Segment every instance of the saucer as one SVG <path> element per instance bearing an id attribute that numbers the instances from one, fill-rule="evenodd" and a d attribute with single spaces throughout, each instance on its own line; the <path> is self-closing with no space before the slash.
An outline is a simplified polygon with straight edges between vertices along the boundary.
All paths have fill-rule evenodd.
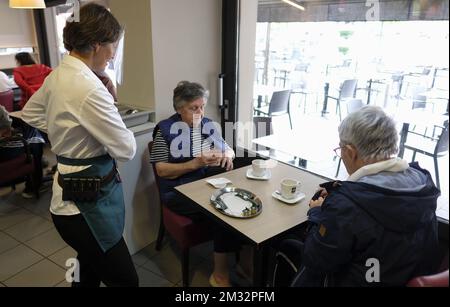
<path id="1" fill-rule="evenodd" d="M 271 178 L 271 174 L 270 170 L 266 170 L 265 174 L 262 176 L 257 176 L 253 175 L 253 173 L 252 169 L 248 169 L 246 173 L 246 177 L 250 179 L 259 180 L 269 180 Z"/>
<path id="2" fill-rule="evenodd" d="M 294 204 L 298 202 L 304 198 L 305 198 L 305 194 L 301 192 L 298 193 L 295 198 L 290 199 L 286 199 L 282 197 L 278 190 L 272 193 L 272 196 L 277 199 L 288 204 Z"/>

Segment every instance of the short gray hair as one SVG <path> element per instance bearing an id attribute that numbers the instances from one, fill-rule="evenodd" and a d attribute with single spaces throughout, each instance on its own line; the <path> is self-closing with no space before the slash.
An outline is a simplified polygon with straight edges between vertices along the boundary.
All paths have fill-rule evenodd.
<path id="1" fill-rule="evenodd" d="M 394 120 L 387 115 L 380 107 L 372 106 L 366 106 L 355 112 L 352 113 L 343 120 L 339 127 L 339 137 L 342 145 L 354 145 L 362 160 L 369 160 L 373 159 L 378 160 L 389 158 L 398 153 L 398 134 Z"/>
<path id="2" fill-rule="evenodd" d="M 0 129 L 6 128 L 10 128 L 12 123 L 12 121 L 8 114 L 8 113 L 4 107 L 0 105 Z"/>
<path id="3" fill-rule="evenodd" d="M 173 106 L 176 111 L 181 107 L 188 103 L 192 102 L 198 99 L 203 98 L 207 102 L 209 95 L 209 91 L 204 88 L 201 84 L 193 82 L 186 81 L 182 81 L 177 84 L 177 86 L 174 90 L 173 101 Z"/>

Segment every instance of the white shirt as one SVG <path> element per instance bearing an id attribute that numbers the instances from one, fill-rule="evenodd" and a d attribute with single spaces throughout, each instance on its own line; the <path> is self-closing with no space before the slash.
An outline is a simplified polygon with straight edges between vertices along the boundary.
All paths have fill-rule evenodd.
<path id="1" fill-rule="evenodd" d="M 112 157 L 120 161 L 127 161 L 132 159 L 136 152 L 136 143 L 133 133 L 127 129 L 114 103 L 114 99 L 91 69 L 80 60 L 70 55 L 66 55 L 60 66 L 47 77 L 43 85 L 29 100 L 22 111 L 23 120 L 32 126 L 47 133 L 52 146 L 52 151 L 58 156 L 77 159 L 91 158 L 103 155 L 107 153 Z M 50 210 L 54 215 L 73 215 L 81 213 L 73 202 L 62 202 L 62 190 L 57 182 L 57 178 L 55 174 L 53 185 L 53 195 Z M 58 163 L 58 173 L 65 174 L 80 171 L 90 166 L 69 166 Z"/>
<path id="2" fill-rule="evenodd" d="M 17 86 L 4 72 L 0 71 L 0 92 L 4 92 L 9 90 Z"/>

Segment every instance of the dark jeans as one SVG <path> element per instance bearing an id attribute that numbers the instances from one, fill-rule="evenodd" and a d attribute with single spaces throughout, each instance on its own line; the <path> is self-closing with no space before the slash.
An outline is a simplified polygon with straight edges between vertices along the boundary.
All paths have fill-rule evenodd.
<path id="1" fill-rule="evenodd" d="M 99 287 L 101 282 L 110 287 L 137 287 L 139 283 L 137 273 L 125 242 L 123 238 L 112 248 L 105 253 L 98 244 L 85 220 L 81 214 L 70 216 L 59 216 L 51 214 L 53 221 L 57 230 L 65 242 L 75 250 L 77 251 L 80 271 L 80 281 L 71 283 L 73 287 Z"/>

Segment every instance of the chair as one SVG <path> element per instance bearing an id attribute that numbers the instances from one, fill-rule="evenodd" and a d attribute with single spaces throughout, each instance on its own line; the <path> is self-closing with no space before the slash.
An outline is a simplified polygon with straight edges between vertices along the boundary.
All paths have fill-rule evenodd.
<path id="1" fill-rule="evenodd" d="M 35 168 L 34 161 L 27 143 L 26 140 L 21 137 L 13 136 L 15 137 L 11 137 L 5 138 L 0 141 L 0 145 L 4 143 L 16 141 L 22 142 L 24 151 L 23 153 L 13 158 L 6 161 L 0 162 L 0 187 L 10 186 L 15 190 L 15 185 L 21 182 L 25 181 L 26 178 L 29 178 L 31 182 L 33 191 L 38 199 L 39 197 L 39 192 L 38 187 L 35 176 Z"/>
<path id="2" fill-rule="evenodd" d="M 189 249 L 195 246 L 208 241 L 212 239 L 211 232 L 206 223 L 194 223 L 190 218 L 176 214 L 172 211 L 160 200 L 160 225 L 155 249 L 160 252 L 163 240 L 166 230 L 177 243 L 181 250 L 182 254 L 182 279 L 184 288 L 189 286 Z M 160 186 L 159 179 L 157 174 L 155 165 L 152 164 L 158 191 Z M 153 145 L 153 140 L 148 145 L 149 154 L 151 154 Z"/>
<path id="3" fill-rule="evenodd" d="M 447 269 L 448 270 L 433 275 L 423 276 L 416 277 L 412 279 L 407 283 L 407 287 L 449 287 L 449 270 Z"/>
<path id="4" fill-rule="evenodd" d="M 270 117 L 254 116 L 253 118 L 253 122 L 255 134 L 254 134 L 256 139 L 257 138 L 267 136 L 272 134 L 272 118 Z M 256 145 L 256 151 L 258 151 L 260 145 Z"/>
<path id="5" fill-rule="evenodd" d="M 357 80 L 355 79 L 350 79 L 344 81 L 339 90 L 339 92 L 338 97 L 328 95 L 327 94 L 326 99 L 330 98 L 336 100 L 336 113 L 340 112 L 339 113 L 340 122 L 342 120 L 341 109 L 341 102 L 345 101 L 346 100 L 355 96 L 357 85 Z"/>
<path id="6" fill-rule="evenodd" d="M 347 114 L 350 114 L 357 111 L 363 107 L 364 105 L 362 100 L 360 99 L 350 99 L 346 102 L 347 108 Z M 335 177 L 337 178 L 339 174 L 340 168 L 342 162 L 342 158 L 339 158 L 338 166 L 337 169 Z"/>
<path id="7" fill-rule="evenodd" d="M 281 91 L 277 91 L 273 92 L 270 102 L 268 106 L 255 108 L 254 110 L 258 115 L 262 114 L 266 115 L 270 117 L 288 114 L 291 130 L 292 128 L 292 122 L 290 112 L 290 106 L 289 102 L 290 100 L 291 90 L 285 90 Z"/>
<path id="8" fill-rule="evenodd" d="M 412 142 L 409 139 L 404 146 L 405 149 L 409 149 L 413 151 L 412 162 L 415 162 L 416 154 L 419 153 L 429 156 L 433 158 L 434 162 L 436 181 L 436 185 L 440 190 L 440 185 L 438 165 L 438 158 L 444 156 L 448 153 L 449 137 L 448 124 L 448 120 L 444 125 L 443 130 L 440 136 L 436 140 L 430 137 L 426 137 L 419 135 L 420 137 Z M 408 132 L 411 133 L 415 132 Z"/>
<path id="9" fill-rule="evenodd" d="M 14 100 L 14 94 L 13 90 L 7 90 L 9 91 L 0 92 L 0 105 L 4 106 L 7 111 L 9 112 L 13 112 L 14 110 L 13 104 Z"/>

